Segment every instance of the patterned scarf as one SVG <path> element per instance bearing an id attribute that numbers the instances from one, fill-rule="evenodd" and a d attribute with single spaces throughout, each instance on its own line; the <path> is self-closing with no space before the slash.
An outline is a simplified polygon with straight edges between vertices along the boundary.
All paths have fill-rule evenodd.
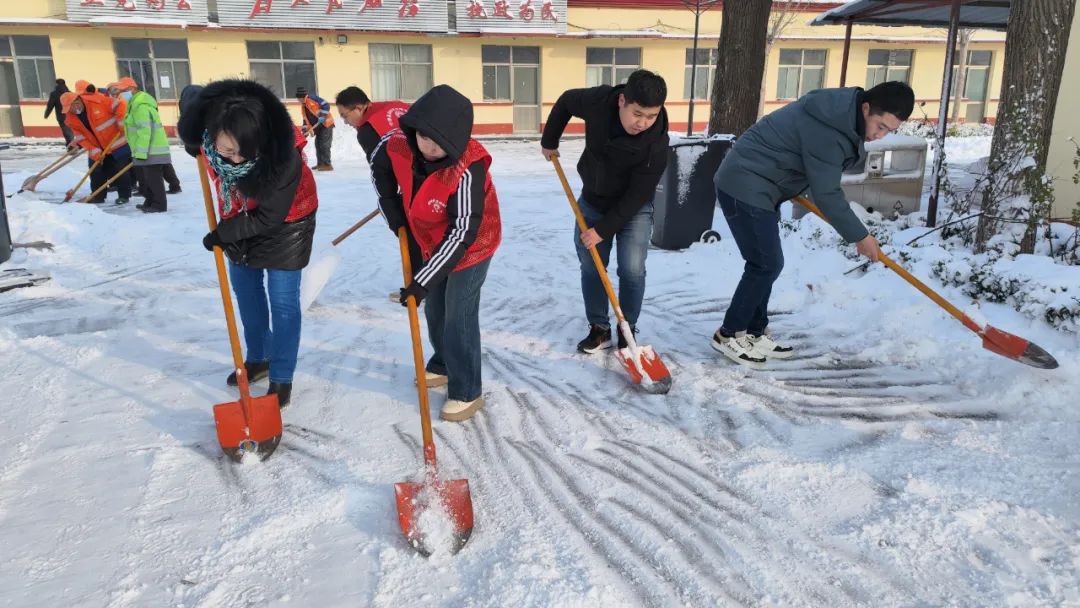
<path id="1" fill-rule="evenodd" d="M 236 183 L 250 172 L 255 165 L 255 160 L 248 160 L 239 164 L 233 164 L 219 154 L 213 144 L 209 131 L 205 130 L 203 136 L 202 150 L 208 163 L 220 180 L 220 193 L 222 201 L 222 215 L 228 215 L 232 211 L 234 197 L 236 193 Z"/>

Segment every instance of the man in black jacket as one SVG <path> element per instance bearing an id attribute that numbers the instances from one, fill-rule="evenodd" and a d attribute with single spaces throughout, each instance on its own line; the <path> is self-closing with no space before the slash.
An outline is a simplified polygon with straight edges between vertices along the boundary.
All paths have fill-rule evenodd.
<path id="1" fill-rule="evenodd" d="M 55 118 L 62 132 L 66 144 L 70 144 L 73 138 L 73 133 L 69 127 L 65 124 L 65 115 L 62 109 L 60 98 L 63 93 L 70 92 L 64 79 L 57 79 L 55 88 L 50 94 L 47 104 L 44 116 L 46 119 L 55 112 Z"/>
<path id="2" fill-rule="evenodd" d="M 579 203 L 589 229 L 583 234 L 575 228 L 576 245 L 581 269 L 581 281 L 587 319 L 590 325 L 589 335 L 577 345 L 579 352 L 592 353 L 612 347 L 611 333 L 606 292 L 588 249 L 595 246 L 606 267 L 610 256 L 613 240 L 618 239 L 619 304 L 635 334 L 645 289 L 645 264 L 653 221 L 653 196 L 666 166 L 668 150 L 668 120 L 663 105 L 666 99 L 666 84 L 662 77 L 646 70 L 636 70 L 624 85 L 567 90 L 556 102 L 548 118 L 541 141 L 543 157 L 548 160 L 557 153 L 560 137 L 572 116 L 585 120 L 586 146 L 577 166 L 583 185 Z M 619 335 L 619 348 L 626 347 L 624 336 Z"/>

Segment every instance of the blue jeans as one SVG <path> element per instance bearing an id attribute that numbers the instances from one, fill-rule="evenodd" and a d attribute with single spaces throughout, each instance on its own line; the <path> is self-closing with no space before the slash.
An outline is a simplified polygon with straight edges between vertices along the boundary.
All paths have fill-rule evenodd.
<path id="1" fill-rule="evenodd" d="M 230 262 L 230 280 L 237 302 L 247 349 L 245 362 L 270 362 L 269 377 L 272 383 L 291 383 L 297 363 L 301 325 L 300 294 L 301 270 L 265 270 Z M 264 289 L 264 272 L 268 279 Z"/>
<path id="2" fill-rule="evenodd" d="M 764 334 L 768 324 L 767 310 L 773 284 L 783 269 L 784 261 L 779 232 L 780 215 L 778 210 L 767 211 L 740 201 L 717 189 L 718 201 L 745 263 L 744 270 L 726 313 L 721 330 L 726 336 L 743 331 L 755 335 Z"/>
<path id="3" fill-rule="evenodd" d="M 433 348 L 433 353 L 426 366 L 427 371 L 448 376 L 448 399 L 471 401 L 481 396 L 482 391 L 479 310 L 481 288 L 486 278 L 491 259 L 488 259 L 464 269 L 451 272 L 445 281 L 431 287 L 424 302 L 429 338 Z"/>
<path id="4" fill-rule="evenodd" d="M 646 259 L 653 226 L 653 204 L 650 199 L 611 239 L 607 239 L 595 246 L 606 269 L 609 262 L 613 241 L 617 241 L 617 256 L 619 284 L 618 289 L 619 304 L 629 324 L 636 325 L 641 311 L 645 291 Z M 575 222 L 574 241 L 581 267 L 581 284 L 587 320 L 592 325 L 610 327 L 607 295 L 591 255 L 580 239 L 581 233 Z M 590 206 L 585 200 L 579 199 L 579 204 L 587 226 L 592 227 L 603 217 L 603 213 Z"/>

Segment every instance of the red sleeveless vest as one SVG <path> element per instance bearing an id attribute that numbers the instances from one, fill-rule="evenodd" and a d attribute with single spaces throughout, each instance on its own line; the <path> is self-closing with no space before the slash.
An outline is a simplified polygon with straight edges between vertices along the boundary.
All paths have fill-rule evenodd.
<path id="1" fill-rule="evenodd" d="M 302 135 L 300 129 L 294 126 L 295 144 L 301 155 L 301 178 L 291 207 L 284 222 L 289 223 L 305 217 L 317 209 L 318 201 L 316 186 L 312 171 L 307 165 L 307 159 L 302 150 L 306 146 L 307 140 Z M 219 215 L 221 220 L 228 219 L 243 211 L 248 211 L 257 207 L 258 203 L 255 199 L 245 196 L 235 189 L 232 194 L 233 206 L 228 214 L 224 213 L 220 178 L 208 164 L 207 169 L 214 186 L 214 190 L 217 194 Z"/>
<path id="2" fill-rule="evenodd" d="M 378 135 L 381 138 L 391 131 L 398 128 L 400 117 L 409 110 L 410 105 L 400 101 L 387 101 L 383 102 L 373 102 L 369 104 L 364 116 L 364 122 L 371 125 Z"/>
<path id="3" fill-rule="evenodd" d="M 403 203 L 411 231 L 421 249 L 425 261 L 430 259 L 441 242 L 448 226 L 447 201 L 457 190 L 462 175 L 472 163 L 482 159 L 486 168 L 490 168 L 491 156 L 479 142 L 470 138 L 466 151 L 457 162 L 428 176 L 413 197 L 413 153 L 405 135 L 400 131 L 395 131 L 385 143 L 402 196 Z M 498 200 L 489 171 L 484 184 L 484 211 L 477 237 L 454 270 L 467 268 L 492 257 L 501 240 L 501 222 Z"/>

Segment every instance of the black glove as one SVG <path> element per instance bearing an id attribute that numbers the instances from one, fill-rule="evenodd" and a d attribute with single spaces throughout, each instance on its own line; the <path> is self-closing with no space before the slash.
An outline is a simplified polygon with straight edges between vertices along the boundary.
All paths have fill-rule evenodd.
<path id="1" fill-rule="evenodd" d="M 380 200 L 380 207 L 391 231 L 396 235 L 401 227 L 407 227 L 407 221 L 403 213 L 402 204 L 399 197 L 395 197 L 392 199 L 384 199 Z"/>
<path id="2" fill-rule="evenodd" d="M 417 306 L 428 294 L 428 290 L 424 287 L 414 280 L 406 287 L 401 289 L 400 292 L 401 303 L 403 307 L 408 307 L 408 296 L 415 296 Z"/>
<path id="3" fill-rule="evenodd" d="M 215 230 L 208 233 L 204 238 L 202 242 L 207 251 L 213 251 L 214 246 L 223 247 L 224 244 L 220 238 L 217 231 Z"/>

